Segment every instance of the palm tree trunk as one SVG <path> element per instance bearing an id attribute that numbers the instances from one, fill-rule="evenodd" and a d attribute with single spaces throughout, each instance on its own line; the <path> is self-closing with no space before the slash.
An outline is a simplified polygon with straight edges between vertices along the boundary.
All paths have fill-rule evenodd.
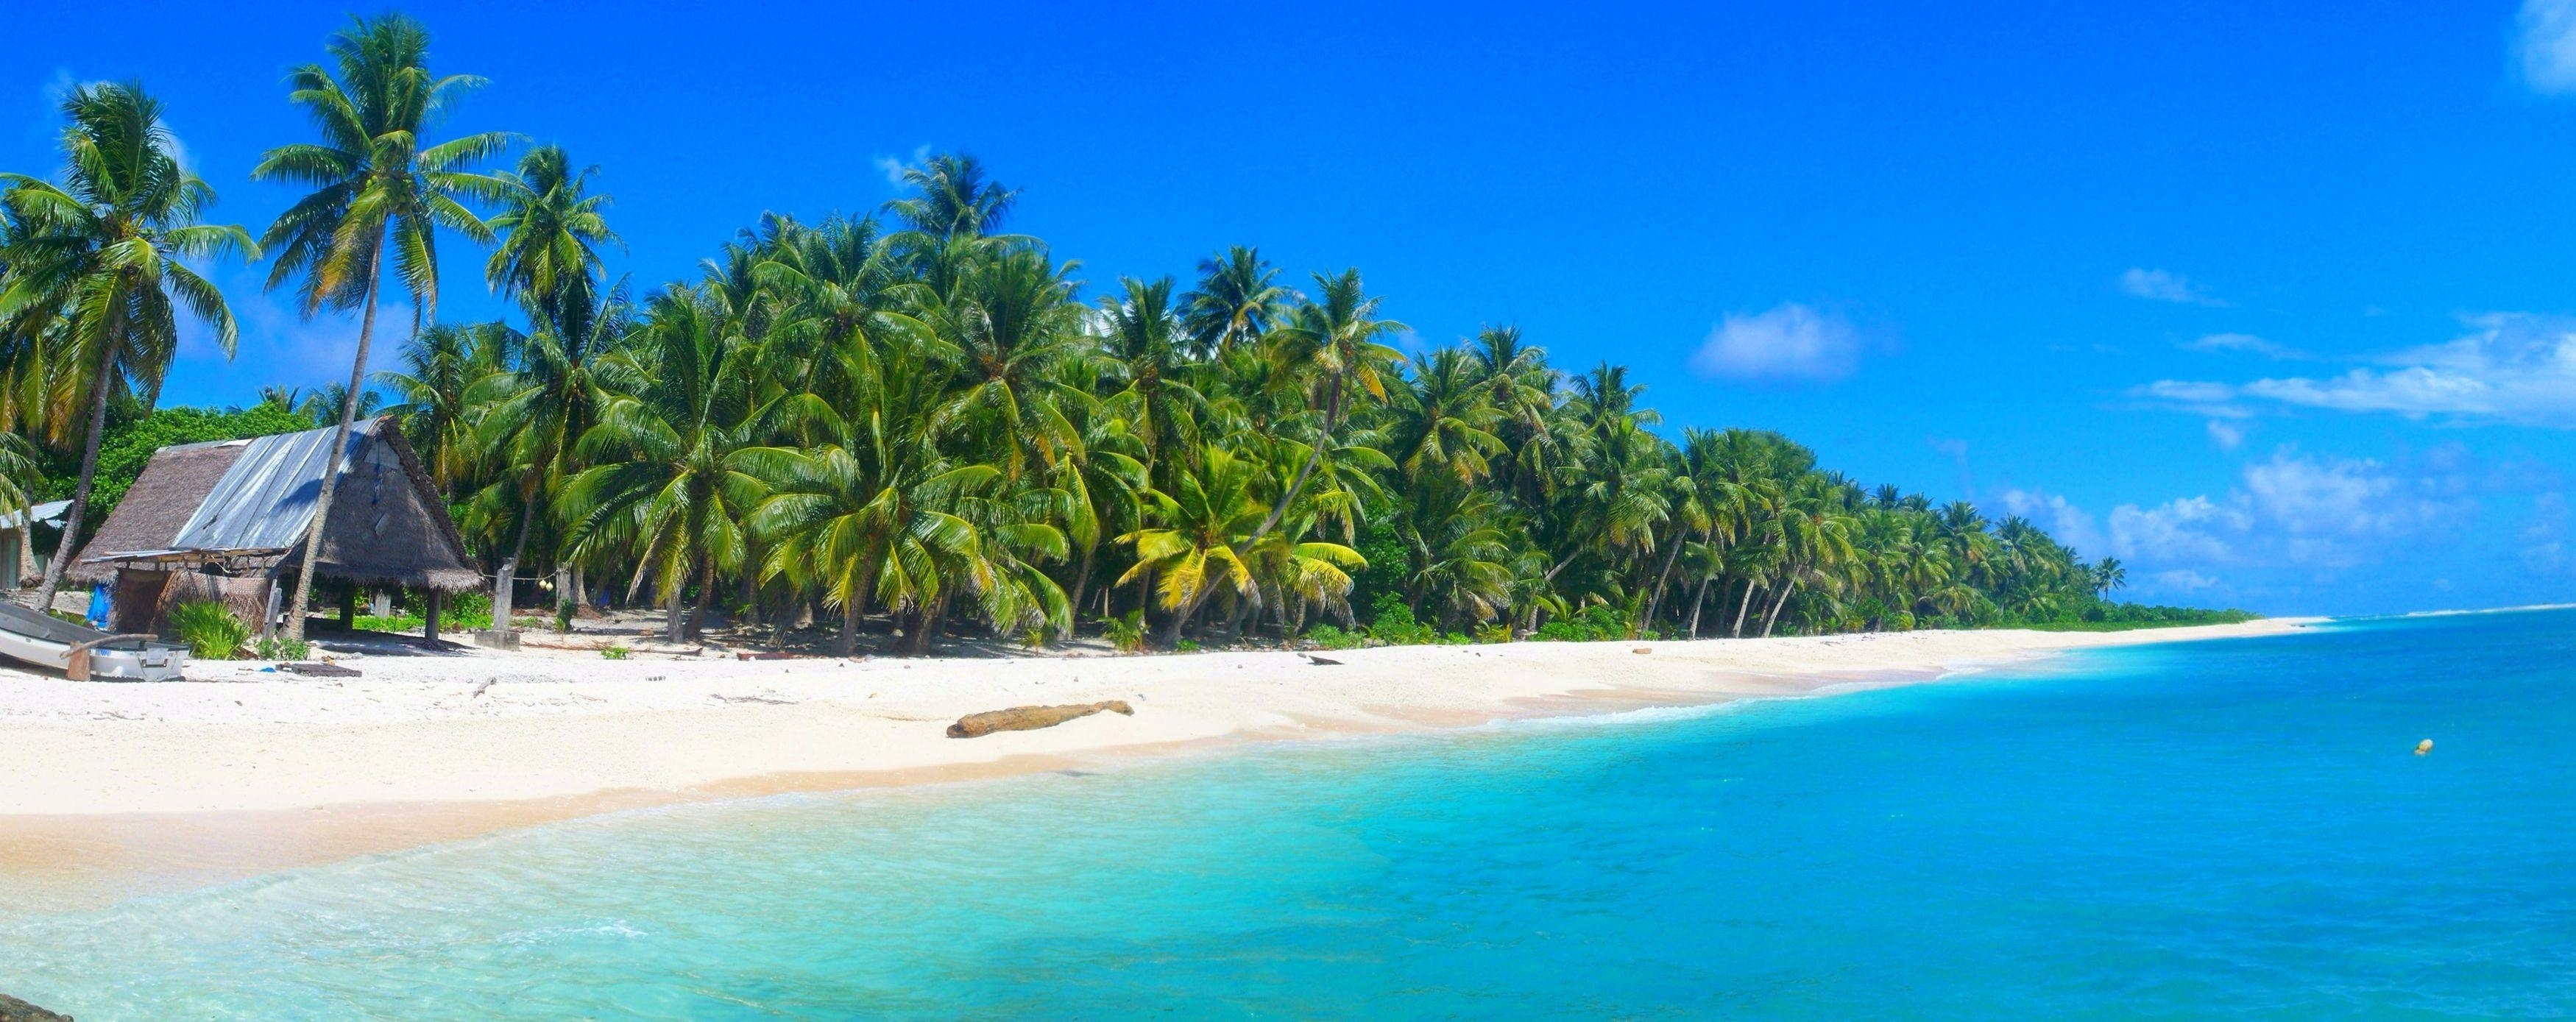
<path id="1" fill-rule="evenodd" d="M 1731 633 L 1732 637 L 1741 638 L 1748 608 L 1758 586 L 1754 579 L 1748 577 L 1744 592 L 1739 604 L 1739 609 L 1734 621 Z"/>
<path id="2" fill-rule="evenodd" d="M 868 598 L 872 585 L 872 573 L 863 571 L 857 580 L 858 584 L 849 591 L 844 601 L 842 628 L 835 642 L 835 656 L 855 656 L 858 627 L 866 611 Z"/>
<path id="3" fill-rule="evenodd" d="M 110 380 L 109 357 L 103 357 L 92 384 L 90 423 L 73 498 L 65 516 L 55 555 L 48 564 L 35 607 L 39 612 L 51 613 L 54 595 L 75 551 L 75 542 L 93 487 L 97 460 L 103 439 Z M 116 316 L 121 324 L 121 312 Z"/>
<path id="4" fill-rule="evenodd" d="M 1696 588 L 1686 631 L 1688 637 L 1695 640 L 1700 637 L 1700 624 L 1701 614 L 1704 607 L 1710 582 L 1710 576 L 1703 576 Z"/>
<path id="5" fill-rule="evenodd" d="M 1093 542 L 1085 545 L 1075 585 L 1067 605 L 1078 610 L 1081 606 L 1093 568 L 1097 546 L 1096 536 Z"/>
<path id="6" fill-rule="evenodd" d="M 686 624 L 688 637 L 693 639 L 702 634 L 706 612 L 712 601 L 712 597 L 718 581 L 710 557 L 702 555 L 696 573 L 700 580 L 699 593 Z"/>
<path id="7" fill-rule="evenodd" d="M 1166 648 L 1176 647 L 1185 626 L 1215 592 L 1215 586 L 1207 581 L 1203 575 L 1200 588 L 1182 607 L 1177 609 L 1169 621 L 1163 643 Z"/>
<path id="8" fill-rule="evenodd" d="M 524 548 L 532 523 L 534 504 L 533 498 L 524 501 L 511 553 L 502 563 L 496 576 L 493 604 L 491 631 L 504 635 L 512 630 L 511 619 L 517 565 L 524 553 Z"/>
<path id="9" fill-rule="evenodd" d="M 1667 555 L 1659 572 L 1655 586 L 1645 614 L 1640 617 L 1633 627 L 1632 639 L 1642 636 L 1659 614 L 1661 602 L 1664 596 L 1671 572 L 1683 545 L 1679 530 L 1670 541 Z"/>
<path id="10" fill-rule="evenodd" d="M 665 602 L 666 618 L 664 633 L 665 641 L 676 644 L 684 640 L 683 629 L 683 607 L 687 579 L 682 578 L 673 587 Z"/>
<path id="11" fill-rule="evenodd" d="M 287 621 L 287 634 L 290 639 L 302 639 L 312 583 L 318 572 L 320 547 L 335 494 L 341 467 L 363 389 L 365 366 L 368 358 L 377 309 L 377 298 L 383 246 L 383 230 L 379 226 L 371 259 L 357 348 L 339 422 L 324 461 L 324 468 L 312 523 L 307 531 L 303 560 Z M 495 630 L 507 631 L 506 622 L 496 613 Z M 496 600 L 496 611 L 506 610 L 506 600 Z M 515 552 L 512 563 L 504 567 L 505 576 L 515 565 Z"/>
<path id="12" fill-rule="evenodd" d="M 1796 579 L 1792 579 L 1782 586 L 1780 593 L 1765 620 L 1762 636 L 1767 638 L 1772 635 L 1777 619 L 1787 600 L 1797 587 Z"/>
<path id="13" fill-rule="evenodd" d="M 1235 546 L 1238 554 L 1256 544 L 1276 526 L 1298 495 L 1319 463 L 1323 451 L 1329 446 L 1332 435 L 1338 428 L 1343 410 L 1344 382 L 1337 377 L 1332 384 L 1325 427 L 1319 435 L 1306 460 L 1269 513 L 1250 537 Z"/>

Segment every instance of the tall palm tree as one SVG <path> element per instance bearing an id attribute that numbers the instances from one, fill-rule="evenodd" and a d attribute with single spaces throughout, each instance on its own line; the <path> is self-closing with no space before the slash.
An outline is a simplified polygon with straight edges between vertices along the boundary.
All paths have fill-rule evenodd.
<path id="1" fill-rule="evenodd" d="M 988 178 L 978 158 L 963 153 L 944 153 L 931 156 L 922 167 L 906 169 L 902 175 L 905 184 L 919 190 L 917 196 L 888 202 L 887 207 L 913 231 L 941 244 L 954 239 L 981 237 L 996 234 L 1020 193 Z"/>
<path id="2" fill-rule="evenodd" d="M 1198 264 L 1200 279 L 1195 289 L 1182 298 L 1182 317 L 1193 355 L 1206 359 L 1257 341 L 1281 320 L 1290 305 L 1291 292 L 1275 282 L 1279 271 L 1260 256 L 1257 247 L 1235 246 Z"/>
<path id="3" fill-rule="evenodd" d="M 486 277 L 494 292 L 527 306 L 535 317 L 559 321 L 567 310 L 596 308 L 597 291 L 605 279 L 598 247 L 622 242 L 605 222 L 604 211 L 611 197 L 589 194 L 588 185 L 598 168 L 573 169 L 563 148 L 544 145 L 522 154 L 515 171 L 494 172 L 479 192 L 500 210 L 488 220 L 488 227 L 503 238 L 487 262 Z"/>
<path id="4" fill-rule="evenodd" d="M 388 245 L 393 249 L 395 274 L 414 304 L 414 331 L 434 318 L 439 289 L 435 233 L 445 227 L 481 244 L 491 240 L 492 231 L 457 199 L 489 190 L 489 181 L 469 172 L 473 165 L 504 150 L 511 137 L 498 131 L 470 134 L 438 145 L 424 145 L 426 134 L 484 79 L 468 75 L 432 76 L 428 69 L 428 32 L 418 22 L 397 14 L 355 19 L 326 44 L 332 65 L 309 64 L 289 72 L 290 100 L 310 115 L 322 141 L 271 148 L 252 173 L 255 180 L 279 180 L 315 189 L 279 216 L 262 238 L 278 255 L 266 285 L 272 289 L 296 278 L 303 312 L 308 318 L 322 309 L 361 309 L 360 333 L 332 450 L 343 452 L 356 417 L 372 340 Z M 324 473 L 288 619 L 289 635 L 300 638 L 321 542 L 336 491 L 337 471 Z"/>
<path id="5" fill-rule="evenodd" d="M 514 582 L 542 507 L 576 469 L 574 446 L 595 421 L 604 397 L 597 374 L 601 360 L 627 336 L 630 314 L 622 286 L 609 290 L 596 310 L 565 310 L 558 321 L 542 323 L 521 343 L 515 368 L 483 376 L 468 392 L 468 401 L 478 405 L 470 446 L 482 463 L 498 470 L 499 477 L 476 498 L 483 517 L 495 524 L 515 515 L 515 528 L 489 531 L 510 536 L 507 556 L 500 563 L 493 592 L 494 630 L 508 631 Z"/>
<path id="6" fill-rule="evenodd" d="M 178 307 L 210 326 L 217 344 L 229 357 L 238 338 L 235 320 L 219 291 L 185 261 L 233 253 L 254 260 L 261 251 L 242 227 L 199 222 L 216 194 L 176 159 L 174 142 L 161 121 L 161 105 L 133 82 L 78 87 L 61 106 L 70 122 L 62 138 L 66 166 L 60 184 L 21 175 L 0 175 L 8 187 L 4 200 L 16 225 L 8 237 L 6 290 L 0 292 L 0 324 L 42 318 L 59 324 L 61 347 L 52 356 L 59 371 L 47 403 L 58 441 L 65 441 L 83 403 L 88 411 L 79 472 L 62 535 L 39 590 L 37 607 L 48 608 L 72 554 L 92 489 L 111 393 L 124 392 L 151 402 L 176 348 Z"/>

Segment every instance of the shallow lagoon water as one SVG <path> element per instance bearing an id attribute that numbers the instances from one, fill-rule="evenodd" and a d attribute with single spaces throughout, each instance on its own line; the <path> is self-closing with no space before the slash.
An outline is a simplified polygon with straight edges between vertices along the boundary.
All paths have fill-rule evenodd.
<path id="1" fill-rule="evenodd" d="M 83 1018 L 1297 1018 L 2495 1018 L 2576 1014 L 2576 611 L 2344 622 L 2303 635 L 2092 652 L 1935 684 L 1606 719 L 1515 723 L 1430 736 L 1256 748 L 1235 754 L 975 784 L 673 807 L 580 820 L 73 915 L 0 920 L 0 988 Z"/>

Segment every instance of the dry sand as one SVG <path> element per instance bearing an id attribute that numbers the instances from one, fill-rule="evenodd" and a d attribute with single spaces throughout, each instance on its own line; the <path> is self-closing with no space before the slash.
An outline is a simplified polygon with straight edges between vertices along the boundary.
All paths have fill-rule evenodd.
<path id="1" fill-rule="evenodd" d="M 745 661 L 643 655 L 612 662 L 590 652 L 344 657 L 362 677 L 324 680 L 258 670 L 263 664 L 197 663 L 179 684 L 81 683 L 0 668 L 0 877 L 99 892 L 141 875 L 201 881 L 442 841 L 550 819 L 679 800 L 980 777 L 1260 739 L 1314 739 L 1473 724 L 1503 718 L 1810 693 L 1840 685 L 1896 683 L 2082 647 L 2280 634 L 2307 622 L 2269 619 L 2243 625 L 2104 633 L 1991 631 L 1675 642 L 1404 647 L 1328 653 L 1341 664 L 1319 667 L 1297 652 L 1236 652 L 1150 656 Z M 1017 705 L 1085 702 L 1127 699 L 1136 715 L 1099 714 L 1040 731 L 950 740 L 943 729 L 962 714 Z"/>

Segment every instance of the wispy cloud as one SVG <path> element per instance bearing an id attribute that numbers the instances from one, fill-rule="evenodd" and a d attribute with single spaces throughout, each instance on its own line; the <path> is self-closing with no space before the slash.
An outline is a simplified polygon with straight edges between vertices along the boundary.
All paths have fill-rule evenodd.
<path id="1" fill-rule="evenodd" d="M 878 155 L 873 158 L 872 163 L 889 185 L 899 188 L 905 187 L 904 174 L 907 170 L 919 167 L 927 162 L 932 147 L 926 144 L 916 148 L 908 161 L 889 155 Z"/>
<path id="2" fill-rule="evenodd" d="M 1856 367 L 1861 347 L 1859 332 L 1848 322 L 1798 303 L 1787 303 L 1757 314 L 1727 316 L 1714 328 L 1690 361 L 1691 368 L 1702 376 L 1741 379 L 1784 378 L 1822 381 L 1843 378 Z"/>
<path id="3" fill-rule="evenodd" d="M 2185 342 L 2181 346 L 2188 350 L 2218 353 L 2249 353 L 2277 360 L 2295 360 L 2313 358 L 2308 353 L 2279 344 L 2254 335 L 2239 333 L 2213 333 Z"/>
<path id="4" fill-rule="evenodd" d="M 2523 81 L 2535 92 L 2550 94 L 2576 92 L 2576 0 L 2525 0 L 2517 16 L 2513 47 Z"/>
<path id="5" fill-rule="evenodd" d="M 2122 503 L 2099 518 L 2060 495 L 2037 489 L 2002 491 L 1992 503 L 2000 511 L 2032 518 L 2087 558 L 2116 557 L 2147 573 L 2155 588 L 2181 594 L 2220 585 L 2220 577 L 2232 571 L 2289 568 L 2305 571 L 2334 570 L 2396 555 L 2474 514 L 2479 507 L 2477 474 L 2465 453 L 2451 453 L 2394 466 L 2374 459 L 2318 456 L 2284 445 L 2265 460 L 2243 464 L 2235 485 L 2223 494 L 2181 497 L 2150 505 Z M 2556 540 L 2553 534 L 2530 545 Z"/>
<path id="6" fill-rule="evenodd" d="M 2382 368 L 2358 367 L 2334 376 L 2263 378 L 2240 384 L 2209 381 L 2160 380 L 2132 390 L 2132 396 L 2198 413 L 2222 408 L 2242 411 L 2254 403 L 2357 413 L 2388 413 L 2418 419 L 2436 416 L 2576 429 L 2576 318 L 2518 313 L 2491 313 L 2463 318 L 2473 332 L 2448 342 L 2399 351 L 2375 360 Z"/>
<path id="7" fill-rule="evenodd" d="M 2223 450 L 2233 450 L 2240 446 L 2250 428 L 2244 423 L 2212 418 L 2206 422 L 2206 430 L 2213 442 Z"/>
<path id="8" fill-rule="evenodd" d="M 2173 303 L 2223 307 L 2229 304 L 2211 295 L 2184 276 L 2164 270 L 2132 267 L 2117 278 L 2117 285 L 2123 293 L 2142 299 Z"/>

